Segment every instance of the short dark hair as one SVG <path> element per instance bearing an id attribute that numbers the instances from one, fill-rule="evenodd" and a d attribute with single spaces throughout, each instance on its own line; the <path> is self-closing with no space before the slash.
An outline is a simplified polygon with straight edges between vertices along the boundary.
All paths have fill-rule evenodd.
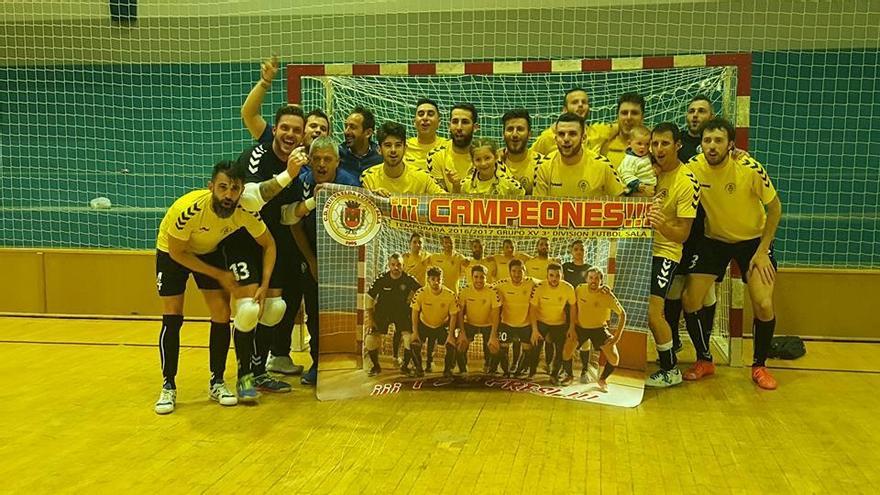
<path id="1" fill-rule="evenodd" d="M 420 106 L 424 104 L 429 104 L 433 106 L 439 115 L 440 111 L 439 106 L 437 102 L 434 100 L 429 98 L 423 97 L 419 98 L 416 102 L 416 110 Z"/>
<path id="2" fill-rule="evenodd" d="M 487 272 L 486 267 L 485 267 L 481 264 L 475 264 L 471 269 L 471 270 L 472 275 L 473 273 L 480 272 L 486 274 Z"/>
<path id="3" fill-rule="evenodd" d="M 387 137 L 398 137 L 401 141 L 406 142 L 406 130 L 403 125 L 392 121 L 388 121 L 383 123 L 382 123 L 377 131 L 377 141 L 380 145 Z"/>
<path id="4" fill-rule="evenodd" d="M 441 277 L 442 279 L 442 269 L 439 267 L 435 266 L 431 266 L 427 271 L 426 273 L 426 277 Z"/>
<path id="5" fill-rule="evenodd" d="M 296 105 L 285 105 L 280 107 L 276 111 L 274 121 L 274 125 L 277 126 L 283 116 L 287 115 L 291 115 L 300 117 L 305 124 L 306 117 L 301 107 Z"/>
<path id="6" fill-rule="evenodd" d="M 579 239 L 575 239 L 570 245 L 571 249 L 572 248 L 576 245 L 580 245 L 583 246 L 583 241 Z"/>
<path id="7" fill-rule="evenodd" d="M 562 270 L 562 266 L 558 263 L 553 262 L 548 264 L 547 269 L 549 271 L 553 270 L 557 271 L 561 271 Z"/>
<path id="8" fill-rule="evenodd" d="M 709 105 L 711 109 L 712 106 L 712 102 L 709 98 L 709 97 L 704 94 L 698 94 L 693 97 L 689 100 L 688 106 L 692 103 L 698 101 L 705 101 L 710 104 Z"/>
<path id="9" fill-rule="evenodd" d="M 621 95 L 618 100 L 617 105 L 617 111 L 619 112 L 622 103 L 630 103 L 635 104 L 639 106 L 643 114 L 645 113 L 645 100 L 643 96 L 637 93 L 633 92 L 629 92 Z"/>
<path id="10" fill-rule="evenodd" d="M 592 266 L 586 271 L 584 276 L 585 276 L 591 272 L 595 272 L 599 274 L 600 279 L 604 279 L 604 273 L 600 268 L 596 266 Z"/>
<path id="11" fill-rule="evenodd" d="M 363 119 L 363 130 L 371 129 L 375 129 L 375 118 L 373 113 L 368 109 L 363 106 L 358 105 L 351 111 L 349 115 L 354 114 L 360 114 Z"/>
<path id="12" fill-rule="evenodd" d="M 523 262 L 518 258 L 513 258 L 508 264 L 509 269 L 511 269 L 516 266 L 520 266 L 521 267 L 523 266 Z"/>
<path id="13" fill-rule="evenodd" d="M 510 247 L 514 247 L 514 242 L 510 239 L 504 239 L 502 242 L 502 246 L 503 246 L 509 243 L 512 246 Z"/>
<path id="14" fill-rule="evenodd" d="M 527 109 L 521 108 L 517 108 L 506 111 L 501 117 L 502 129 L 504 128 L 509 120 L 518 118 L 525 119 L 527 123 L 527 127 L 531 130 L 531 118 L 530 114 Z"/>
<path id="15" fill-rule="evenodd" d="M 215 164 L 212 171 L 211 180 L 216 180 L 217 175 L 220 173 L 224 173 L 231 181 L 243 181 L 245 178 L 245 169 L 244 165 L 231 160 L 221 160 Z"/>
<path id="16" fill-rule="evenodd" d="M 723 118 L 719 117 L 714 117 L 703 124 L 700 128 L 700 136 L 702 137 L 706 130 L 715 130 L 722 129 L 726 131 L 729 141 L 734 142 L 735 140 L 735 127 L 730 122 Z"/>
<path id="17" fill-rule="evenodd" d="M 585 89 L 581 87 L 575 87 L 567 90 L 566 91 L 563 98 L 563 107 L 564 109 L 567 105 L 567 99 L 570 94 L 576 92 L 583 92 L 588 95 L 589 94 L 586 89 Z"/>
<path id="18" fill-rule="evenodd" d="M 329 127 L 330 121 L 330 120 L 327 114 L 322 110 L 318 108 L 317 108 L 312 110 L 306 115 L 306 119 L 307 121 L 309 117 L 315 116 L 321 118 L 322 118 L 327 121 Z"/>
<path id="19" fill-rule="evenodd" d="M 574 113 L 570 112 L 563 113 L 557 118 L 556 123 L 567 122 L 574 122 L 578 123 L 583 132 L 585 126 L 584 119 L 578 115 Z"/>
<path id="20" fill-rule="evenodd" d="M 662 122 L 654 127 L 651 132 L 651 136 L 658 133 L 664 133 L 668 132 L 672 134 L 674 142 L 681 142 L 681 132 L 678 126 L 670 122 Z"/>
<path id="21" fill-rule="evenodd" d="M 470 112 L 473 122 L 477 124 L 478 116 L 476 108 L 473 104 L 466 102 L 456 103 L 452 108 L 451 111 L 458 109 L 466 110 Z"/>
<path id="22" fill-rule="evenodd" d="M 411 241 L 416 238 L 422 239 L 420 238 L 422 238 L 421 234 L 417 232 L 413 232 L 410 237 L 410 241 Z"/>

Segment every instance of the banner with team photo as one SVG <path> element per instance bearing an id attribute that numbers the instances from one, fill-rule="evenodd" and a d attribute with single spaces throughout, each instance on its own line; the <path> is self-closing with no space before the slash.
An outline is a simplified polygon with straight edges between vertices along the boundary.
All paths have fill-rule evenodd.
<path id="1" fill-rule="evenodd" d="M 524 198 L 519 199 L 453 195 L 379 197 L 359 188 L 331 185 L 320 187 L 317 198 L 320 326 L 318 399 L 329 400 L 357 397 L 424 393 L 434 390 L 484 390 L 488 393 L 526 393 L 540 396 L 629 407 L 639 405 L 643 396 L 646 360 L 647 309 L 651 256 L 651 231 L 647 218 L 650 200 L 633 198 L 596 199 Z M 598 383 L 606 362 L 605 352 L 592 348 L 597 341 L 588 339 L 573 352 L 571 378 L 562 383 L 567 374 L 560 370 L 555 381 L 550 374 L 554 368 L 543 342 L 528 352 L 531 357 L 536 347 L 541 351 L 536 365 L 521 357 L 531 343 L 522 329 L 498 334 L 504 345 L 489 347 L 485 327 L 461 329 L 453 315 L 453 348 L 446 346 L 448 325 L 419 332 L 419 341 L 414 345 L 411 318 L 412 279 L 395 278 L 389 273 L 389 259 L 396 253 L 405 272 L 424 290 L 420 315 L 429 318 L 451 291 L 464 305 L 472 293 L 464 289 L 473 282 L 473 265 L 482 265 L 486 287 L 513 287 L 510 259 L 519 259 L 525 276 L 544 281 L 550 261 L 566 265 L 573 274 L 572 287 L 584 282 L 586 265 L 598 267 L 604 275 L 603 284 L 616 296 L 627 315 L 625 329 L 616 344 L 619 360 L 603 391 Z M 449 290 L 435 293 L 425 273 L 433 266 L 445 267 L 442 285 Z M 380 315 L 371 318 L 369 309 L 377 301 L 368 294 L 376 283 L 374 294 L 385 301 Z M 583 262 L 576 267 L 570 264 L 575 240 L 583 247 Z M 510 318 L 526 309 L 521 305 L 509 302 Z M 610 334 L 617 328 L 618 317 L 613 314 L 607 325 Z M 566 334 L 568 353 L 579 343 Z"/>

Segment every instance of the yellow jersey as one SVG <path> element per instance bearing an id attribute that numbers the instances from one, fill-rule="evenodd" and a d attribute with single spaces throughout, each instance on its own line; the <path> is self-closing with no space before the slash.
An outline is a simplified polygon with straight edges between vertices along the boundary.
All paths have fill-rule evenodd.
<path id="1" fill-rule="evenodd" d="M 420 143 L 417 136 L 411 137 L 406 140 L 406 149 L 404 157 L 404 163 L 415 167 L 421 170 L 428 171 L 427 156 L 430 151 L 435 148 L 441 146 L 448 145 L 452 142 L 448 139 L 437 135 L 432 143 L 424 144 Z"/>
<path id="2" fill-rule="evenodd" d="M 606 294 L 600 291 L 590 292 L 588 284 L 580 284 L 575 290 L 577 305 L 577 319 L 576 323 L 579 327 L 587 329 L 594 328 L 599 328 L 605 326 L 610 319 L 612 309 L 619 313 L 623 313 L 623 308 L 614 294 L 610 293 Z"/>
<path id="3" fill-rule="evenodd" d="M 683 165 L 679 165 L 673 171 L 663 172 L 657 177 L 657 183 L 655 187 L 655 200 L 659 199 L 661 203 L 660 210 L 667 219 L 680 218 L 695 218 L 700 198 L 700 186 L 699 182 L 690 170 Z M 679 262 L 682 255 L 682 243 L 669 240 L 655 229 L 653 244 L 653 256 L 666 258 L 674 261 Z"/>
<path id="4" fill-rule="evenodd" d="M 520 284 L 515 284 L 509 279 L 498 280 L 494 286 L 502 303 L 501 322 L 512 327 L 524 327 L 530 325 L 528 312 L 532 292 L 535 286 L 535 281 L 528 277 L 524 277 Z"/>
<path id="5" fill-rule="evenodd" d="M 432 149 L 427 156 L 428 170 L 438 184 L 442 185 L 446 191 L 453 191 L 453 184 L 446 177 L 446 171 L 451 169 L 455 171 L 460 179 L 467 177 L 472 166 L 472 160 L 469 152 L 459 153 L 455 151 L 451 142 Z"/>
<path id="6" fill-rule="evenodd" d="M 474 326 L 483 327 L 491 325 L 492 322 L 491 317 L 493 311 L 497 312 L 501 305 L 501 301 L 496 290 L 487 284 L 483 289 L 478 290 L 472 287 L 467 287 L 463 289 L 459 295 L 459 303 L 466 323 Z"/>
<path id="7" fill-rule="evenodd" d="M 448 322 L 452 316 L 457 314 L 458 310 L 457 302 L 455 294 L 446 287 L 441 286 L 440 294 L 433 293 L 430 287 L 423 287 L 416 291 L 411 304 L 411 308 L 419 312 L 420 321 L 426 325 L 433 328 L 439 328 Z"/>
<path id="8" fill-rule="evenodd" d="M 402 175 L 396 178 L 389 177 L 384 170 L 384 162 L 369 168 L 362 173 L 361 180 L 364 188 L 372 192 L 380 189 L 384 189 L 391 193 L 400 194 L 410 194 L 429 195 L 446 193 L 427 172 L 406 164 Z"/>
<path id="9" fill-rule="evenodd" d="M 449 256 L 442 252 L 433 254 L 428 259 L 427 266 L 438 266 L 442 271 L 442 284 L 446 287 L 453 291 L 453 293 L 458 293 L 459 287 L 459 281 L 463 275 L 462 271 L 468 263 L 466 258 L 454 250 Z"/>
<path id="10" fill-rule="evenodd" d="M 626 155 L 626 151 L 629 146 L 628 139 L 625 139 L 621 134 L 615 134 L 613 138 L 605 141 L 600 147 L 599 154 L 607 158 L 613 165 L 616 171 Z"/>
<path id="11" fill-rule="evenodd" d="M 424 285 L 426 284 L 426 272 L 428 265 L 428 260 L 432 254 L 425 251 L 420 251 L 418 255 L 415 255 L 410 252 L 402 254 L 402 269 L 416 280 L 419 284 Z"/>
<path id="12" fill-rule="evenodd" d="M 602 146 L 606 142 L 610 140 L 613 135 L 613 129 L 610 124 L 602 123 L 594 123 L 586 126 L 586 141 L 583 147 L 599 154 Z M 557 151 L 556 136 L 556 124 L 554 123 L 540 134 L 529 150 L 545 156 L 549 155 Z"/>
<path id="13" fill-rule="evenodd" d="M 526 274 L 530 277 L 540 281 L 546 279 L 547 269 L 550 263 L 562 264 L 557 259 L 551 258 L 544 258 L 534 257 L 525 261 L 524 264 Z"/>
<path id="14" fill-rule="evenodd" d="M 558 325 L 566 323 L 566 306 L 576 304 L 575 292 L 574 288 L 567 281 L 561 280 L 556 287 L 551 287 L 547 281 L 543 281 L 536 285 L 530 300 L 530 305 L 535 308 L 538 321 L 549 325 Z"/>
<path id="15" fill-rule="evenodd" d="M 215 251 L 221 241 L 243 226 L 254 239 L 261 236 L 267 229 L 259 214 L 245 210 L 239 205 L 228 219 L 218 217 L 212 207 L 213 193 L 209 190 L 202 189 L 190 192 L 176 200 L 166 213 L 159 227 L 156 245 L 157 250 L 169 252 L 169 236 L 187 242 L 189 251 L 195 254 L 205 254 Z"/>
<path id="16" fill-rule="evenodd" d="M 511 197 L 521 197 L 525 195 L 525 191 L 519 182 L 511 177 L 500 168 L 496 166 L 495 174 L 490 180 L 481 180 L 476 169 L 472 169 L 469 177 L 466 177 L 461 180 L 461 194 L 485 195 Z"/>
<path id="17" fill-rule="evenodd" d="M 491 258 L 495 266 L 495 271 L 496 281 L 510 277 L 509 264 L 513 259 L 518 259 L 524 262 L 530 258 L 518 253 L 509 259 L 500 254 L 493 255 Z"/>
<path id="18" fill-rule="evenodd" d="M 573 165 L 568 165 L 562 162 L 562 157 L 558 153 L 551 159 L 542 163 L 538 169 L 536 183 L 533 192 L 535 196 L 570 197 L 588 198 L 602 196 L 618 196 L 624 192 L 625 186 L 611 163 L 605 158 L 589 150 L 583 149 L 580 161 Z"/>
<path id="19" fill-rule="evenodd" d="M 502 163 L 505 170 L 509 176 L 519 182 L 525 192 L 525 195 L 531 195 L 536 178 L 537 170 L 541 163 L 549 158 L 544 155 L 531 149 L 528 150 L 524 159 L 518 162 L 513 161 L 509 155 Z"/>
<path id="20" fill-rule="evenodd" d="M 730 243 L 758 238 L 762 235 L 766 220 L 765 206 L 776 198 L 777 193 L 768 174 L 762 165 L 750 157 L 746 157 L 736 160 L 730 157 L 720 166 L 710 166 L 702 153 L 694 157 L 687 165 L 700 182 L 701 188 L 701 203 L 706 212 L 705 235 L 710 238 Z"/>
<path id="21" fill-rule="evenodd" d="M 470 258 L 469 260 L 469 264 L 466 270 L 466 278 L 467 286 L 473 287 L 473 273 L 471 270 L 474 265 L 479 264 L 487 268 L 486 279 L 486 283 L 488 284 L 496 280 L 496 267 L 494 259 L 490 258 L 485 258 L 477 260 Z"/>

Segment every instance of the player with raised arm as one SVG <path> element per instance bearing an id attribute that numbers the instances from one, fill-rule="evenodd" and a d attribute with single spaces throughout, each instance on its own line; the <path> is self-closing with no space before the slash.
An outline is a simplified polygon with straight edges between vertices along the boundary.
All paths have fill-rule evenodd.
<path id="1" fill-rule="evenodd" d="M 530 369 L 529 378 L 534 376 L 537 368 L 539 345 L 542 340 L 549 342 L 553 347 L 552 356 L 547 356 L 548 360 L 552 365 L 550 372 L 550 382 L 554 385 L 560 385 L 559 375 L 563 354 L 563 348 L 567 334 L 574 334 L 574 320 L 569 320 L 566 310 L 566 305 L 576 305 L 574 288 L 568 283 L 563 280 L 561 275 L 562 267 L 557 263 L 550 263 L 547 268 L 546 279 L 537 284 L 530 299 L 529 312 L 531 327 L 531 343 L 534 347 L 530 360 Z M 563 385 L 570 383 L 573 377 L 570 373 L 561 381 Z"/>
<path id="2" fill-rule="evenodd" d="M 559 152 L 539 166 L 533 196 L 576 197 L 618 196 L 624 192 L 625 187 L 611 162 L 606 159 L 583 147 L 584 135 L 584 122 L 577 114 L 565 113 L 558 118 L 556 126 L 556 138 Z"/>
<path id="3" fill-rule="evenodd" d="M 373 166 L 364 171 L 361 177 L 363 187 L 377 195 L 387 197 L 393 194 L 409 194 L 430 195 L 446 193 L 426 171 L 412 165 L 407 164 L 404 157 L 408 147 L 405 128 L 396 122 L 385 122 L 379 128 L 377 134 L 379 149 L 383 162 Z"/>
<path id="4" fill-rule="evenodd" d="M 501 162 L 508 175 L 518 181 L 524 190 L 525 195 L 531 195 L 533 188 L 538 167 L 548 157 L 528 147 L 528 142 L 531 136 L 531 116 L 525 108 L 517 108 L 505 112 L 501 118 L 503 135 L 505 146 L 504 158 Z M 555 139 L 552 143 L 555 152 Z M 552 135 L 555 136 L 555 127 Z"/>
<path id="5" fill-rule="evenodd" d="M 467 103 L 459 103 L 452 107 L 449 123 L 449 131 L 452 143 L 441 145 L 431 150 L 426 157 L 429 171 L 439 185 L 449 192 L 458 192 L 462 178 L 466 177 L 472 165 L 470 147 L 475 133 L 479 128 L 477 111 L 473 104 Z"/>
<path id="6" fill-rule="evenodd" d="M 423 373 L 421 365 L 421 338 L 446 341 L 449 335 L 453 333 L 456 321 L 455 316 L 458 312 L 456 295 L 441 283 L 443 276 L 442 269 L 432 265 L 427 272 L 427 285 L 418 290 L 413 298 L 411 314 L 413 333 L 410 345 L 414 361 L 416 376 L 423 376 L 425 372 L 432 372 L 430 362 L 432 348 L 428 352 L 428 362 Z M 406 335 L 404 335 L 404 344 L 406 341 Z"/>
<path id="7" fill-rule="evenodd" d="M 243 187 L 244 169 L 229 161 L 220 161 L 214 167 L 208 189 L 193 191 L 176 200 L 166 213 L 159 227 L 156 248 L 156 283 L 163 306 L 163 318 L 159 341 L 161 364 L 164 383 L 154 411 L 158 414 L 173 413 L 176 403 L 176 382 L 185 290 L 188 277 L 192 274 L 205 299 L 211 318 L 209 346 L 211 378 L 210 383 L 210 398 L 223 405 L 234 405 L 239 401 L 252 401 L 257 397 L 250 365 L 254 337 L 253 333 L 261 314 L 276 256 L 274 240 L 258 214 L 244 210 L 238 203 Z M 228 265 L 222 241 L 240 228 L 254 238 L 262 250 L 260 260 L 244 260 Z M 235 300 L 234 340 L 239 367 L 237 387 L 238 399 L 227 388 L 223 380 L 230 338 L 230 296 Z"/>
<path id="8" fill-rule="evenodd" d="M 742 277 L 748 288 L 753 310 L 754 358 L 752 369 L 752 380 L 761 388 L 770 390 L 777 388 L 777 383 L 765 366 L 775 327 L 773 299 L 776 271 L 776 262 L 773 252 L 773 243 L 782 212 L 782 206 L 777 193 L 765 168 L 751 157 L 743 156 L 738 159 L 731 156 L 735 139 L 735 129 L 727 120 L 716 118 L 706 122 L 702 128 L 702 153 L 689 162 L 688 166 L 702 186 L 701 202 L 706 212 L 705 236 L 696 247 L 697 262 L 690 272 L 682 299 L 688 332 L 698 352 L 698 362 L 684 374 L 686 379 L 696 380 L 714 372 L 714 366 L 699 315 L 705 295 L 733 258 L 742 269 Z"/>
<path id="9" fill-rule="evenodd" d="M 563 365 L 568 375 L 572 375 L 572 359 L 575 347 L 580 348 L 589 340 L 593 349 L 602 351 L 606 358 L 606 363 L 597 383 L 600 390 L 604 392 L 608 390 L 607 381 L 619 363 L 620 357 L 616 344 L 621 339 L 626 321 L 626 312 L 614 294 L 603 285 L 604 273 L 597 267 L 591 267 L 586 273 L 586 282 L 579 285 L 575 290 L 576 304 L 570 306 L 570 320 L 576 322 L 575 331 L 568 334 L 568 340 L 563 351 Z M 607 330 L 612 311 L 618 315 L 618 324 L 613 334 Z M 581 375 L 581 382 L 586 383 L 588 363 L 585 362 Z"/>
<path id="10" fill-rule="evenodd" d="M 449 145 L 450 140 L 437 135 L 440 119 L 440 109 L 436 101 L 428 98 L 420 98 L 416 103 L 416 109 L 414 119 L 414 125 L 417 135 L 406 140 L 406 150 L 403 163 L 428 172 L 427 156 L 430 151 L 440 146 Z"/>
<path id="11" fill-rule="evenodd" d="M 509 263 L 510 277 L 499 280 L 494 286 L 501 300 L 502 308 L 498 334 L 498 338 L 501 349 L 500 358 L 503 364 L 507 357 L 507 349 L 510 343 L 520 343 L 523 351 L 518 355 L 514 355 L 514 366 L 511 373 L 518 376 L 526 372 L 529 365 L 527 358 L 531 353 L 531 328 L 529 306 L 531 296 L 536 282 L 525 275 L 522 260 L 514 258 Z"/>
<path id="12" fill-rule="evenodd" d="M 485 138 L 478 138 L 473 140 L 470 149 L 472 161 L 472 168 L 465 178 L 461 180 L 459 190 L 465 194 L 517 197 L 524 197 L 525 191 L 519 182 L 507 174 L 503 167 L 499 166 L 496 156 L 497 146 L 493 139 Z"/>
<path id="13" fill-rule="evenodd" d="M 402 270 L 401 255 L 394 253 L 388 258 L 388 271 L 375 278 L 368 291 L 369 298 L 367 308 L 367 313 L 370 326 L 364 341 L 372 366 L 368 374 L 373 377 L 381 372 L 378 354 L 391 323 L 395 326 L 395 334 L 412 334 L 411 317 L 409 307 L 413 294 L 422 287 L 414 278 Z M 404 369 L 411 359 L 411 355 L 408 346 L 405 350 Z"/>

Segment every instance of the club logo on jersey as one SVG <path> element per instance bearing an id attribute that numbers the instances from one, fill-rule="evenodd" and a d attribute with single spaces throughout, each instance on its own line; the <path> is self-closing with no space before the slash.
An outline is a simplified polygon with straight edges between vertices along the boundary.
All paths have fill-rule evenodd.
<path id="1" fill-rule="evenodd" d="M 729 183 L 725 185 L 725 189 L 728 194 L 732 194 L 736 191 L 736 187 L 735 183 Z"/>
<path id="2" fill-rule="evenodd" d="M 379 210 L 367 196 L 355 191 L 341 191 L 330 196 L 324 206 L 322 218 L 326 231 L 330 237 L 341 244 L 348 246 L 360 246 L 370 241 L 380 230 L 381 214 Z"/>
<path id="3" fill-rule="evenodd" d="M 582 180 L 578 182 L 578 187 L 580 191 L 584 192 L 588 190 L 590 186 L 588 181 L 584 180 Z"/>

